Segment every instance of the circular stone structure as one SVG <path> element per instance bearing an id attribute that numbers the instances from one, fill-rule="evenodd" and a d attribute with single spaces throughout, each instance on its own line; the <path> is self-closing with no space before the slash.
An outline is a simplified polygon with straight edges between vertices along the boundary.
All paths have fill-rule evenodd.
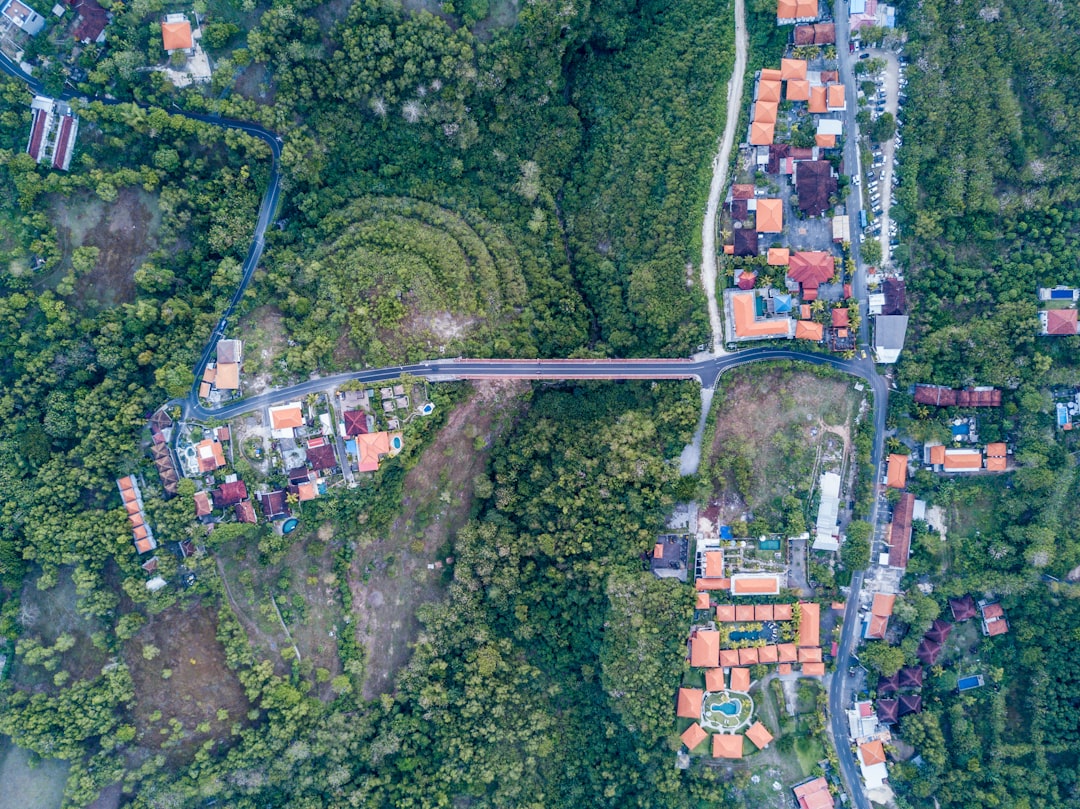
<path id="1" fill-rule="evenodd" d="M 706 693 L 702 703 L 701 725 L 704 729 L 714 732 L 731 732 L 748 725 L 753 714 L 754 704 L 749 694 L 725 690 L 723 691 Z"/>

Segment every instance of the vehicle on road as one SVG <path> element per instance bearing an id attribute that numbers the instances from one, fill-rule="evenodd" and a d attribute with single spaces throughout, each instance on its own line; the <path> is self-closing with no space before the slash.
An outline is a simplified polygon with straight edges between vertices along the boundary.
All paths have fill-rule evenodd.
<path id="1" fill-rule="evenodd" d="M 868 53 L 862 53 L 859 58 L 861 59 L 865 59 L 869 58 L 870 54 Z"/>

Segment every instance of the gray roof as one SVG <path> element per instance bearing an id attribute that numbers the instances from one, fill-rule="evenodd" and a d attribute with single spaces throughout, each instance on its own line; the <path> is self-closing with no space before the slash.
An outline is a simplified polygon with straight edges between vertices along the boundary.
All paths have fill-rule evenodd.
<path id="1" fill-rule="evenodd" d="M 882 315 L 876 317 L 875 340 L 875 347 L 879 348 L 899 350 L 903 348 L 908 324 L 908 316 L 900 315 L 888 316 Z"/>
<path id="2" fill-rule="evenodd" d="M 239 363 L 242 348 L 242 344 L 240 340 L 230 339 L 224 339 L 219 341 L 217 348 L 217 359 L 219 363 Z"/>

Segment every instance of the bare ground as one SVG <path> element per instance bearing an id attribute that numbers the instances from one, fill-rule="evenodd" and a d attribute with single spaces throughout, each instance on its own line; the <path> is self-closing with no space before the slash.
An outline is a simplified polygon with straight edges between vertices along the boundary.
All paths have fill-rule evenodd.
<path id="1" fill-rule="evenodd" d="M 106 307 L 132 301 L 135 293 L 134 272 L 158 245 L 157 237 L 161 216 L 156 197 L 138 188 L 122 188 L 115 202 L 108 205 L 90 193 L 56 198 L 53 208 L 53 218 L 57 228 L 58 242 L 65 259 L 61 266 L 62 271 L 70 270 L 70 255 L 75 248 L 83 246 L 99 247 L 100 252 L 95 269 L 76 282 L 76 300 L 87 304 Z"/>
<path id="2" fill-rule="evenodd" d="M 244 317 L 241 326 L 239 336 L 244 342 L 243 385 L 244 395 L 255 395 L 267 391 L 273 384 L 273 377 L 276 361 L 281 358 L 287 346 L 287 338 L 282 320 L 284 315 L 274 305 L 265 305 L 254 310 Z"/>
<path id="3" fill-rule="evenodd" d="M 171 767 L 190 760 L 196 749 L 208 739 L 228 739 L 233 723 L 247 723 L 246 714 L 251 707 L 236 676 L 226 665 L 224 649 L 217 639 L 217 614 L 214 608 L 202 602 L 185 607 L 177 606 L 152 616 L 125 648 L 125 659 L 135 683 L 136 697 L 133 713 L 139 743 L 145 750 L 164 753 Z M 154 659 L 148 661 L 142 651 L 148 644 L 160 651 Z M 183 725 L 177 733 L 169 726 L 174 718 Z M 197 725 L 209 723 L 209 730 L 198 730 Z M 218 719 L 219 709 L 228 712 Z"/>
<path id="4" fill-rule="evenodd" d="M 812 373 L 782 369 L 739 369 L 724 377 L 717 399 L 717 424 L 709 456 L 711 462 L 722 461 L 725 454 L 738 453 L 749 460 L 751 468 L 749 491 L 755 494 L 748 506 L 755 508 L 796 488 L 806 488 L 813 483 L 814 463 L 798 464 L 795 455 L 819 447 L 829 436 L 838 437 L 846 450 L 850 443 L 848 425 L 855 412 L 857 396 L 847 380 L 819 378 Z M 718 493 L 722 518 L 739 520 L 743 505 L 729 482 L 724 490 Z"/>
<path id="5" fill-rule="evenodd" d="M 475 394 L 455 411 L 405 479 L 402 512 L 393 524 L 389 533 L 357 552 L 350 578 L 356 619 L 357 640 L 367 649 L 367 674 L 363 696 L 368 699 L 393 690 L 395 673 L 409 660 L 410 646 L 420 631 L 415 609 L 422 604 L 440 600 L 443 596 L 441 551 L 468 520 L 474 497 L 473 478 L 485 469 L 491 444 L 524 409 L 528 383 L 508 381 L 475 382 Z"/>

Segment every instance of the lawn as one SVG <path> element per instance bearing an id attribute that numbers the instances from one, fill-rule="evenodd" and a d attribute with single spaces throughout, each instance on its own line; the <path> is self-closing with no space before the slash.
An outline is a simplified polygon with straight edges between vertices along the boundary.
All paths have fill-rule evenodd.
<path id="1" fill-rule="evenodd" d="M 739 521 L 747 509 L 776 525 L 784 513 L 783 498 L 792 494 L 801 500 L 807 517 L 807 495 L 819 472 L 827 468 L 838 468 L 851 449 L 850 426 L 861 396 L 846 379 L 825 377 L 789 366 L 773 366 L 768 368 L 737 369 L 721 377 L 716 398 L 716 426 L 708 460 L 722 522 Z"/>
<path id="2" fill-rule="evenodd" d="M 809 776 L 813 769 L 825 756 L 825 751 L 819 739 L 811 735 L 800 734 L 795 740 L 795 753 L 804 777 Z"/>

